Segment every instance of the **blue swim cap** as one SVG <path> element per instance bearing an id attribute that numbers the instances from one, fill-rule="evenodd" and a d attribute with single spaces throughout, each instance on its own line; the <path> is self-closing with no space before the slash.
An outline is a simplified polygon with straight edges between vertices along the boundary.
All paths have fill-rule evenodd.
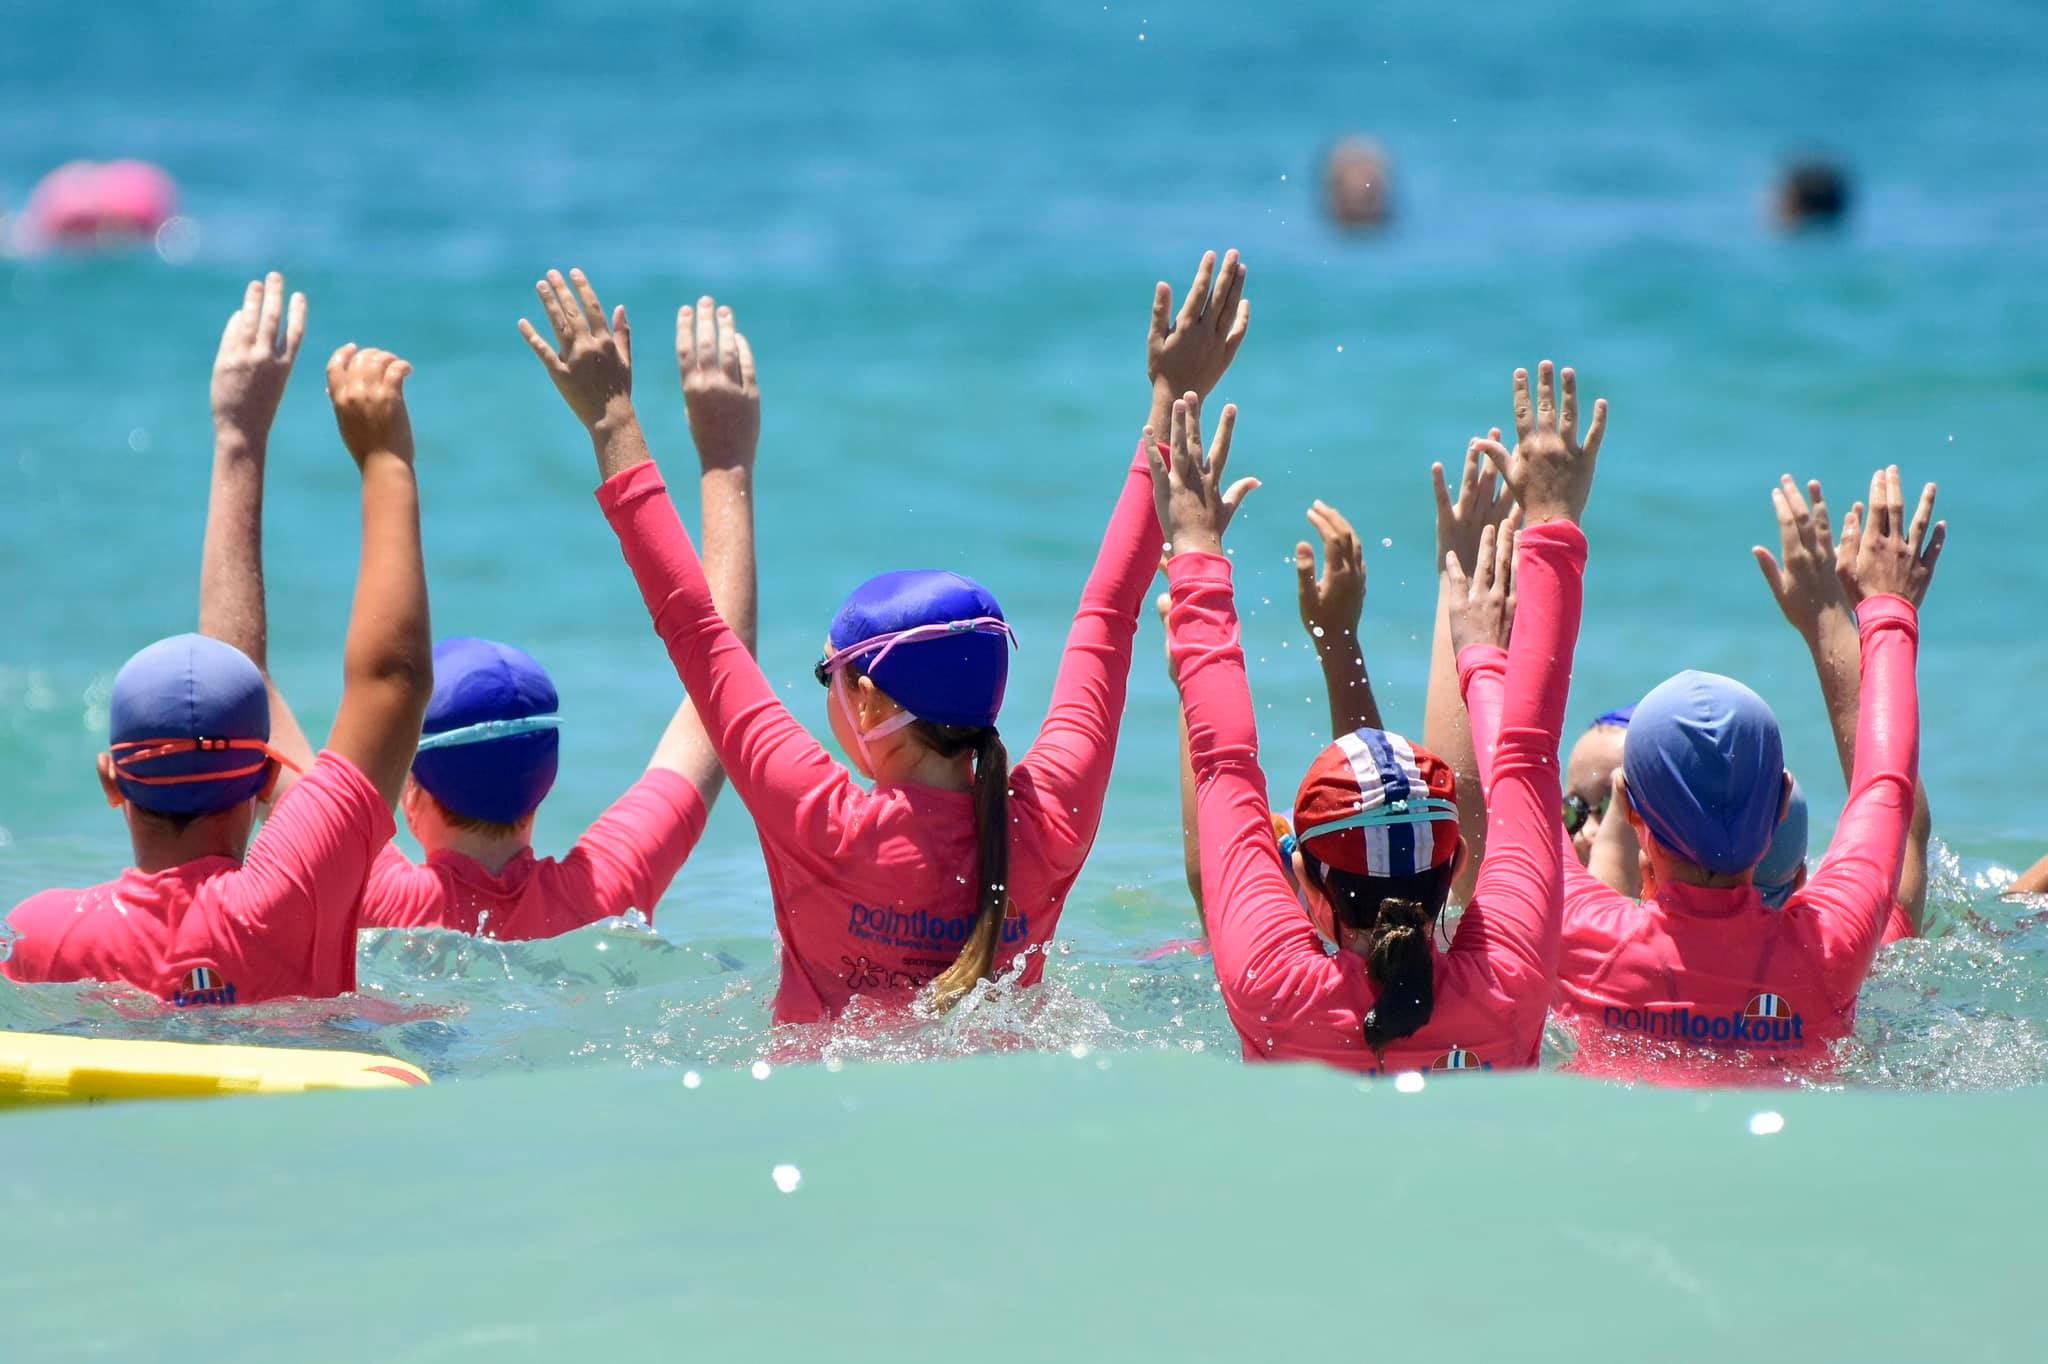
<path id="1" fill-rule="evenodd" d="M 109 737 L 121 792 L 136 808 L 177 817 L 222 811 L 259 794 L 268 780 L 269 705 L 264 677 L 251 660 L 232 645 L 190 632 L 161 640 L 133 655 L 116 675 L 109 702 Z M 149 753 L 164 740 L 240 741 L 236 747 L 174 748 L 157 756 Z M 175 780 L 204 774 L 223 774 L 198 780 Z"/>
<path id="2" fill-rule="evenodd" d="M 1607 727 L 1617 727 L 1626 728 L 1630 725 L 1633 714 L 1636 708 L 1634 704 L 1625 706 L 1604 712 L 1593 721 L 1592 728 Z"/>
<path id="3" fill-rule="evenodd" d="M 423 739 L 411 767 L 415 780 L 451 812 L 469 819 L 514 824 L 533 812 L 552 788 L 558 769 L 558 694 L 546 671 L 531 656 L 516 647 L 480 638 L 456 637 L 437 642 L 434 652 L 435 685 L 423 726 Z"/>
<path id="4" fill-rule="evenodd" d="M 1754 868 L 1770 844 L 1782 800 L 1784 767 L 1780 733 L 1775 717 L 1760 696 L 1730 677 L 1690 670 L 1670 678 L 1651 691 L 1636 707 L 1625 740 L 1623 765 L 1632 805 L 1658 840 L 1678 856 L 1714 874 L 1730 874 Z"/>
<path id="5" fill-rule="evenodd" d="M 1781 908 L 1792 893 L 1800 871 L 1804 868 L 1809 845 L 1809 819 L 1807 801 L 1795 777 L 1792 783 L 1785 818 L 1777 824 L 1770 847 L 1753 872 L 1753 882 L 1766 905 L 1774 909 Z"/>
<path id="6" fill-rule="evenodd" d="M 851 656 L 886 694 L 918 719 L 939 724 L 981 728 L 994 726 L 1006 688 L 1010 642 L 1005 632 L 970 629 L 892 644 L 888 637 L 916 628 L 982 620 L 1002 621 L 1002 609 L 983 586 L 959 574 L 936 570 L 909 570 L 881 574 L 860 585 L 846 600 L 833 620 L 828 639 L 837 654 L 873 640 L 876 649 Z"/>

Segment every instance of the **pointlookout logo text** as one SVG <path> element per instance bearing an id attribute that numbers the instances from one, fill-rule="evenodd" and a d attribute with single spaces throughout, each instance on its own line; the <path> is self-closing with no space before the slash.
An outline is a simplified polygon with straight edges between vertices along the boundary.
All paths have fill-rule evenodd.
<path id="1" fill-rule="evenodd" d="M 1603 1021 L 1606 1026 L 1659 1038 L 1712 1046 L 1771 1048 L 1803 1044 L 1803 1018 L 1783 997 L 1772 992 L 1755 995 L 1742 1010 L 1716 1013 L 1683 1006 L 1667 1009 L 1603 1008 Z"/>

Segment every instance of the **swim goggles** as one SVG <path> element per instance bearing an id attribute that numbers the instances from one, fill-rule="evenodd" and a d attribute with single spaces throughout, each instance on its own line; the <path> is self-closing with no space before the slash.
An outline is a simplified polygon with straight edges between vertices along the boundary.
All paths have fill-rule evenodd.
<path id="1" fill-rule="evenodd" d="M 524 734 L 556 730 L 561 727 L 561 717 L 552 713 L 533 716 L 481 721 L 453 729 L 422 736 L 417 745 L 417 751 L 424 752 L 442 748 L 461 746 Z"/>
<path id="2" fill-rule="evenodd" d="M 1564 829 L 1567 834 L 1576 834 L 1585 824 L 1590 815 L 1597 814 L 1604 819 L 1611 802 L 1611 796 L 1603 796 L 1596 805 L 1590 805 L 1576 793 L 1564 797 L 1561 815 Z"/>
<path id="3" fill-rule="evenodd" d="M 1457 817 L 1457 807 L 1453 801 L 1431 797 L 1393 800 L 1339 819 L 1303 828 L 1295 837 L 1297 846 L 1324 835 L 1351 829 L 1423 824 Z"/>
<path id="4" fill-rule="evenodd" d="M 901 644 L 914 643 L 972 633 L 997 635 L 1007 639 L 1014 648 L 1017 644 L 1015 635 L 1008 623 L 997 617 L 985 616 L 968 619 L 930 623 L 872 637 L 837 650 L 819 659 L 813 670 L 814 679 L 822 686 L 830 687 L 832 676 L 862 655 L 880 649 L 863 664 L 868 672 L 873 672 L 894 648 Z"/>
<path id="5" fill-rule="evenodd" d="M 297 773 L 303 771 L 296 763 L 261 739 L 218 739 L 199 737 L 167 737 L 119 742 L 110 746 L 109 755 L 121 778 L 146 786 L 164 786 L 231 780 L 257 774 L 273 761 Z M 132 770 L 131 766 L 182 753 L 225 752 L 244 751 L 263 755 L 245 766 L 193 773 L 165 774 L 144 774 Z"/>

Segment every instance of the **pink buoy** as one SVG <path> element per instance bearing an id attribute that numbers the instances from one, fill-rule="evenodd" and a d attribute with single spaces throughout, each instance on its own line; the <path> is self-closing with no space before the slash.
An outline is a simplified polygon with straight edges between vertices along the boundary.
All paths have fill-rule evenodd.
<path id="1" fill-rule="evenodd" d="M 105 163 L 73 161 L 49 173 L 33 191 L 23 215 L 23 227 L 34 238 L 71 245 L 151 236 L 177 213 L 176 184 L 162 168 L 139 160 L 121 160 Z"/>

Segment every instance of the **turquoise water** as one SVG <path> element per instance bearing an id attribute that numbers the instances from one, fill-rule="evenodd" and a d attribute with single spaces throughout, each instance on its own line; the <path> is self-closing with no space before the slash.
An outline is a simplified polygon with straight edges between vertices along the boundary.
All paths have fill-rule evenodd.
<path id="1" fill-rule="evenodd" d="M 1043 707 L 1064 629 L 1146 404 L 1139 347 L 1153 278 L 1183 283 L 1201 247 L 1237 244 L 1249 259 L 1254 332 L 1221 393 L 1244 409 L 1236 464 L 1267 482 L 1232 531 L 1269 771 L 1284 790 L 1327 735 L 1286 561 L 1312 496 L 1339 504 L 1368 538 L 1366 644 L 1389 724 L 1418 730 L 1431 598 L 1428 465 L 1505 415 L 1508 369 L 1554 353 L 1614 401 L 1572 711 L 1587 718 L 1686 663 L 1740 674 L 1771 697 L 1823 832 L 1842 789 L 1803 648 L 1779 619 L 1747 553 L 1774 533 L 1765 491 L 1781 470 L 1822 477 L 1845 504 L 1879 460 L 1940 482 L 1953 536 L 1924 622 L 1925 772 L 1940 838 L 1933 939 L 1890 953 L 1867 992 L 1853 1078 L 1916 1089 L 2028 1085 L 2048 1073 L 2048 929 L 1991 893 L 2048 842 L 2038 682 L 2048 661 L 2031 426 L 2048 391 L 2044 13 L 2028 5 L 1637 6 L 1598 18 L 1564 5 L 1452 11 L 1304 5 L 1252 21 L 1225 5 L 1040 4 L 986 14 L 924 7 L 439 6 L 411 17 L 202 3 L 151 19 L 86 6 L 14 11 L 0 66 L 14 109 L 0 143 L 0 202 L 18 205 L 41 171 L 74 155 L 145 154 L 177 174 L 197 233 L 177 255 L 0 261 L 0 569 L 12 587 L 0 649 L 0 901 L 112 874 L 127 848 L 90 775 L 109 679 L 130 650 L 191 623 L 208 458 L 207 364 L 243 279 L 277 265 L 313 297 L 309 353 L 355 338 L 409 355 L 436 629 L 520 640 L 555 672 L 567 716 L 563 777 L 539 824 L 543 849 L 560 848 L 641 766 L 676 699 L 676 684 L 593 502 L 588 451 L 513 329 L 543 268 L 580 264 L 640 321 L 642 413 L 689 510 L 692 462 L 664 340 L 673 305 L 708 289 L 736 307 L 759 356 L 767 407 L 761 469 L 762 659 L 808 722 L 825 721 L 807 672 L 828 615 L 852 582 L 911 558 L 974 573 L 998 592 L 1023 639 L 1004 724 L 1019 748 Z M 743 810 L 728 799 L 647 933 L 626 928 L 513 947 L 430 935 L 367 938 L 360 999 L 191 1021 L 100 990 L 0 991 L 0 1025 L 167 1037 L 231 1033 L 389 1049 L 448 1079 L 602 1065 L 740 1067 L 760 1052 L 774 976 L 767 894 Z M 1176 842 L 1172 702 L 1148 616 L 1102 841 L 1071 900 L 1046 988 L 928 1032 L 861 1032 L 833 1043 L 845 1059 L 975 1051 L 1010 1033 L 1042 1046 L 1235 1052 L 1205 960 L 1142 954 L 1192 930 Z M 316 734 L 331 717 L 355 548 L 354 480 L 311 372 L 296 379 L 272 443 L 268 549 L 275 671 Z M 1860 170 L 1855 224 L 1837 239 L 1782 241 L 1762 231 L 1760 194 L 1778 157 L 1818 139 Z M 1350 128 L 1374 130 L 1396 153 L 1398 225 L 1365 244 L 1336 237 L 1315 212 L 1318 150 Z M 1172 1076 L 1237 1084 L 1225 1062 Z"/>

